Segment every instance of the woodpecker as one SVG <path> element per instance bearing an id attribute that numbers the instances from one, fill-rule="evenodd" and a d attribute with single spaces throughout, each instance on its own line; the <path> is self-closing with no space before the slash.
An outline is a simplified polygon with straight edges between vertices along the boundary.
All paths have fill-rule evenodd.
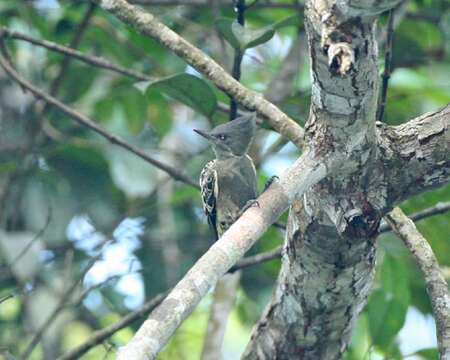
<path id="1" fill-rule="evenodd" d="M 194 129 L 194 131 L 206 139 L 212 147 L 216 158 L 205 165 L 200 175 L 200 183 L 203 208 L 209 223 L 214 232 L 216 240 L 223 234 L 248 206 L 256 202 L 257 192 L 256 170 L 253 162 L 247 153 L 256 131 L 256 115 L 255 113 L 239 117 L 232 121 L 218 126 L 208 132 Z"/>

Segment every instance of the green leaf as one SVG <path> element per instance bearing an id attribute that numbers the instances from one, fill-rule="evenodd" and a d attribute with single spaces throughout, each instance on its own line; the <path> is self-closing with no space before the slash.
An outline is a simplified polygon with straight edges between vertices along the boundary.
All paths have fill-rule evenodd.
<path id="1" fill-rule="evenodd" d="M 391 345 L 397 334 L 403 326 L 406 316 L 407 306 L 391 295 L 380 289 L 374 292 L 371 297 L 368 304 L 368 316 L 370 333 L 374 344 L 386 351 L 390 351 Z"/>
<path id="2" fill-rule="evenodd" d="M 411 355 L 416 355 L 424 359 L 429 360 L 437 360 L 439 355 L 438 352 L 439 351 L 435 348 L 426 348 L 428 349 L 423 349 L 418 351 Z"/>
<path id="3" fill-rule="evenodd" d="M 183 73 L 157 80 L 136 83 L 135 86 L 140 90 L 147 94 L 150 88 L 155 88 L 163 92 L 174 99 L 183 103 L 206 116 L 211 116 L 215 111 L 217 104 L 217 99 L 213 91 L 206 81 L 190 74 Z"/>
<path id="4" fill-rule="evenodd" d="M 272 38 L 276 30 L 286 26 L 298 25 L 300 17 L 296 15 L 288 17 L 280 21 L 265 27 L 258 29 L 250 29 L 242 26 L 236 21 L 229 18 L 221 18 L 216 21 L 216 26 L 221 34 L 229 43 L 232 47 L 241 51 L 250 48 L 255 47 L 268 41 Z"/>
<path id="5" fill-rule="evenodd" d="M 228 18 L 219 18 L 215 23 L 217 29 L 227 42 L 235 49 L 241 49 L 241 45 L 240 41 L 232 30 L 233 20 Z"/>
<path id="6" fill-rule="evenodd" d="M 272 38 L 275 33 L 275 29 L 271 26 L 258 29 L 252 29 L 246 28 L 241 25 L 237 22 L 233 21 L 231 25 L 231 29 L 234 35 L 238 40 L 240 44 L 242 50 L 245 49 L 255 47 L 268 41 Z"/>
<path id="7" fill-rule="evenodd" d="M 277 30 L 283 27 L 292 26 L 299 26 L 302 20 L 302 17 L 298 15 L 294 15 L 287 17 L 273 24 L 272 27 L 276 30 Z"/>
<path id="8" fill-rule="evenodd" d="M 385 254 L 380 272 L 382 285 L 384 291 L 402 303 L 406 306 L 408 306 L 410 299 L 410 295 L 408 271 L 408 264 L 404 262 L 401 258 L 395 258 L 388 254 Z"/>

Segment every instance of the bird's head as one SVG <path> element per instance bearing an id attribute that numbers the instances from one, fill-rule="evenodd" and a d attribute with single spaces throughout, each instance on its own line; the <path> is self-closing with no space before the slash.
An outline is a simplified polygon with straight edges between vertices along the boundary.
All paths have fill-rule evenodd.
<path id="1" fill-rule="evenodd" d="M 242 156 L 246 154 L 256 131 L 256 114 L 252 112 L 252 114 L 239 117 L 227 123 L 219 125 L 211 130 L 209 131 L 193 130 L 203 137 L 206 138 L 213 148 L 217 158 L 224 158 L 232 156 Z"/>

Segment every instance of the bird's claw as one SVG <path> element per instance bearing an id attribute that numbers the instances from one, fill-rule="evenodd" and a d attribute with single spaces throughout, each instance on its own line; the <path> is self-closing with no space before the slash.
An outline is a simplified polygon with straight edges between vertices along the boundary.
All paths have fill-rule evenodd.
<path id="1" fill-rule="evenodd" d="M 267 181 L 264 188 L 264 191 L 268 189 L 272 184 L 275 180 L 279 180 L 279 177 L 276 175 L 274 175 L 270 177 Z"/>
<path id="2" fill-rule="evenodd" d="M 243 213 L 250 208 L 256 206 L 257 206 L 259 209 L 260 205 L 257 199 L 250 199 L 252 200 L 248 200 L 247 202 L 239 212 L 237 219 L 242 216 Z"/>
<path id="3" fill-rule="evenodd" d="M 242 211 L 246 211 L 247 209 L 251 207 L 256 206 L 257 206 L 259 209 L 260 205 L 257 199 L 252 199 L 248 201 L 247 201 L 246 205 L 243 207 Z"/>

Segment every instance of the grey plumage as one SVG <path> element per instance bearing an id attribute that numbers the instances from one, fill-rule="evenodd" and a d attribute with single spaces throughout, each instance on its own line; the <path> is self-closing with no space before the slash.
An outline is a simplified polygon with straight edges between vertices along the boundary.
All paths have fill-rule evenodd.
<path id="1" fill-rule="evenodd" d="M 256 171 L 252 159 L 246 154 L 254 136 L 256 129 L 255 114 L 240 117 L 228 123 L 220 125 L 208 132 L 194 130 L 208 140 L 217 158 L 207 163 L 200 174 L 200 185 L 204 210 L 209 222 L 215 233 L 216 239 L 220 237 L 237 218 L 241 210 L 249 201 L 257 197 Z"/>

